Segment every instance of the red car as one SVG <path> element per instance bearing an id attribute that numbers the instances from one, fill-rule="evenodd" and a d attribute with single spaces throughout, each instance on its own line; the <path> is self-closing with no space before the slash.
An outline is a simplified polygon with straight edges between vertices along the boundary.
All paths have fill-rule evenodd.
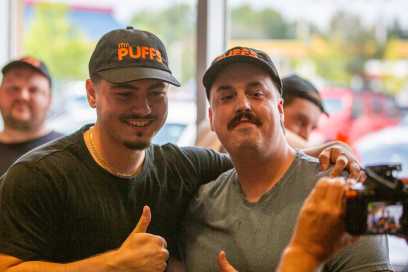
<path id="1" fill-rule="evenodd" d="M 371 91 L 367 91 L 355 92 L 350 89 L 333 88 L 329 89 L 325 89 L 320 92 L 326 109 L 331 117 L 322 116 L 319 123 L 319 127 L 315 133 L 324 141 L 338 139 L 352 144 L 358 139 L 368 133 L 399 124 L 401 118 L 401 114 L 398 106 L 392 97 L 379 93 Z"/>

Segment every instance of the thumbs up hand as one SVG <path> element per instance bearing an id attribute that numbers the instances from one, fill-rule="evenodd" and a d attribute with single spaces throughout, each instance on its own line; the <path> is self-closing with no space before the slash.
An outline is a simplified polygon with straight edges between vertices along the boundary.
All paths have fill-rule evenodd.
<path id="1" fill-rule="evenodd" d="M 120 248 L 115 251 L 113 263 L 113 271 L 128 272 L 157 272 L 165 271 L 169 254 L 165 239 L 159 236 L 147 233 L 146 232 L 151 221 L 151 212 L 149 206 L 144 206 L 142 214 L 139 221 L 134 229 L 123 243 Z"/>
<path id="2" fill-rule="evenodd" d="M 224 251 L 220 251 L 218 255 L 218 259 L 219 272 L 238 272 L 229 262 L 227 259 Z"/>

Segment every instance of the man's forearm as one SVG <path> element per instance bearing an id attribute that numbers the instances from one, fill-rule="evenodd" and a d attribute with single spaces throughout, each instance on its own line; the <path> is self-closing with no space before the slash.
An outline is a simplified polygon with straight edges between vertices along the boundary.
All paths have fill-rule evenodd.
<path id="1" fill-rule="evenodd" d="M 298 249 L 289 247 L 283 252 L 277 272 L 298 272 L 300 267 L 302 272 L 312 272 L 316 271 L 320 264 L 316 259 L 302 251 Z"/>
<path id="2" fill-rule="evenodd" d="M 120 271 L 115 269 L 114 256 L 116 252 L 112 251 L 106 253 L 75 262 L 63 264 L 39 261 L 30 261 L 24 262 L 20 260 L 10 256 L 1 256 L 0 261 L 0 271 L 9 272 L 77 272 L 92 272 L 96 271 L 101 272 L 107 272 Z"/>
<path id="3" fill-rule="evenodd" d="M 332 141 L 316 146 L 309 147 L 307 148 L 303 148 L 302 151 L 310 156 L 314 157 L 318 157 L 324 149 L 337 145 L 341 146 L 346 150 L 350 152 L 352 152 L 351 151 L 350 147 L 346 144 L 342 142 L 338 141 Z"/>

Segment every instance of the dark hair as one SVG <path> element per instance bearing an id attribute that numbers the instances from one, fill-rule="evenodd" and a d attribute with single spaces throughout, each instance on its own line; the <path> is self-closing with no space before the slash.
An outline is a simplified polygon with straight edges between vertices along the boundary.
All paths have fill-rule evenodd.
<path id="1" fill-rule="evenodd" d="M 95 74 L 91 74 L 90 77 L 91 80 L 94 84 L 98 84 L 102 79 L 102 77 L 97 73 L 93 73 Z"/>

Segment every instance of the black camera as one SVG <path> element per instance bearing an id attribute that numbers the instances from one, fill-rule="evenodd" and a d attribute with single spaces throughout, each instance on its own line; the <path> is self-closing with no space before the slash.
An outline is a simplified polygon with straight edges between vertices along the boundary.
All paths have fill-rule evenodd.
<path id="1" fill-rule="evenodd" d="M 372 234 L 390 234 L 404 236 L 408 236 L 408 186 L 399 179 L 394 176 L 394 171 L 401 171 L 401 164 L 387 164 L 385 165 L 374 165 L 366 167 L 365 170 L 367 177 L 366 182 L 353 184 L 346 194 L 345 228 L 347 232 L 353 235 Z"/>

